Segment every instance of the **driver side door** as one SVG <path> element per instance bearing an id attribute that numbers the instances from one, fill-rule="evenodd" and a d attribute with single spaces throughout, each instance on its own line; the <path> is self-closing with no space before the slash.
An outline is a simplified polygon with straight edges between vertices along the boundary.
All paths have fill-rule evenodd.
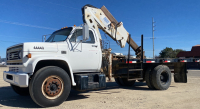
<path id="1" fill-rule="evenodd" d="M 89 39 L 85 41 L 83 41 L 82 29 L 76 29 L 73 34 L 69 40 L 69 42 L 71 47 L 70 48 L 69 55 L 69 59 L 73 72 L 97 72 L 99 68 L 100 60 L 101 56 L 100 58 L 101 49 L 100 46 L 96 40 L 96 38 L 94 32 L 90 30 L 89 33 Z"/>

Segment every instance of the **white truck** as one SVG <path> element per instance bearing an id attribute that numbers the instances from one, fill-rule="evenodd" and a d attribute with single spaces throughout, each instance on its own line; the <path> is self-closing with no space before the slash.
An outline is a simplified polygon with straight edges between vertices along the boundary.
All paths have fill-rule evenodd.
<path id="1" fill-rule="evenodd" d="M 7 66 L 9 67 L 9 71 L 3 71 L 3 77 L 6 82 L 10 83 L 14 91 L 20 95 L 30 95 L 34 102 L 43 107 L 57 106 L 66 100 L 70 92 L 71 88 L 82 91 L 102 88 L 106 88 L 106 76 L 113 76 L 118 84 L 122 86 L 132 86 L 136 80 L 145 81 L 150 88 L 154 89 L 165 90 L 169 88 L 171 81 L 171 71 L 169 67 L 173 67 L 175 75 L 175 82 L 187 82 L 186 69 L 186 64 L 184 60 L 175 59 L 171 60 L 167 59 L 157 60 L 151 60 L 143 59 L 143 46 L 139 47 L 137 45 L 131 38 L 129 33 L 125 29 L 122 22 L 117 22 L 107 9 L 104 6 L 100 9 L 90 5 L 85 5 L 82 9 L 84 25 L 76 28 L 76 26 L 70 27 L 65 27 L 57 31 L 53 32 L 51 36 L 44 42 L 31 42 L 19 44 L 7 48 Z M 98 29 L 102 29 L 106 34 L 119 43 L 121 47 L 124 47 L 127 42 L 131 48 L 136 51 L 138 59 L 134 60 L 127 60 L 122 57 L 118 58 L 117 57 L 113 58 L 110 54 L 111 50 L 102 50 L 101 45 L 101 36 Z M 103 65 L 103 61 L 106 61 L 107 65 Z"/>

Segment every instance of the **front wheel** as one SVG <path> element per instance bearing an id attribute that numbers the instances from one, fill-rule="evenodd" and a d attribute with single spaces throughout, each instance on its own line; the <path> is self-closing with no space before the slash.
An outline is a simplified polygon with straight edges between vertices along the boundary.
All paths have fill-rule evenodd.
<path id="1" fill-rule="evenodd" d="M 67 72 L 62 69 L 58 67 L 52 66 L 48 66 L 50 67 L 45 67 L 37 71 L 32 78 L 30 82 L 29 90 L 31 97 L 35 103 L 36 103 L 42 107 L 50 107 L 59 105 L 67 99 L 71 89 L 71 81 Z"/>

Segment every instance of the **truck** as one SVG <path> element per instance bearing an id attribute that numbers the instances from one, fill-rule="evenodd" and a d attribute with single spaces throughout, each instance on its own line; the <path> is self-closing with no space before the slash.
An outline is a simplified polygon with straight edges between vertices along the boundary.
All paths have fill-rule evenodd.
<path id="1" fill-rule="evenodd" d="M 199 62 L 199 59 L 144 59 L 143 42 L 143 34 L 141 37 L 141 46 L 138 46 L 131 37 L 124 27 L 122 22 L 118 22 L 107 9 L 105 6 L 98 8 L 91 5 L 86 5 L 82 7 L 83 21 L 84 23 L 80 26 L 65 27 L 52 33 L 50 37 L 44 42 L 31 42 L 18 44 L 7 48 L 6 54 L 7 62 L 7 66 L 9 67 L 9 71 L 3 71 L 3 77 L 4 81 L 8 82 L 16 93 L 23 96 L 29 94 L 35 103 L 42 107 L 50 107 L 59 105 L 65 101 L 68 97 L 71 89 L 82 91 L 106 88 L 106 77 L 110 78 L 113 77 L 118 85 L 123 86 L 133 86 L 137 79 L 140 82 L 146 81 L 149 88 L 157 90 L 167 90 L 171 83 L 171 73 L 174 73 L 174 78 L 175 82 L 187 83 L 187 67 L 186 69 L 187 62 Z M 127 59 L 122 56 L 113 56 L 111 53 L 111 48 L 107 49 L 102 49 L 101 41 L 102 41 L 101 35 L 99 29 L 103 30 L 104 32 L 114 40 L 123 48 L 127 42 L 129 45 L 129 55 Z M 137 59 L 129 59 L 131 47 L 136 52 Z"/>

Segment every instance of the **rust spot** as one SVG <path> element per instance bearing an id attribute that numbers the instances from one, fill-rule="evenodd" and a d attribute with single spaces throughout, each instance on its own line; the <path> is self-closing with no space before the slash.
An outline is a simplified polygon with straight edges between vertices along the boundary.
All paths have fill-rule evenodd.
<path id="1" fill-rule="evenodd" d="M 59 87 L 57 86 L 61 85 L 61 81 L 58 79 L 51 78 L 47 80 L 46 83 L 43 88 L 44 88 L 44 91 L 48 96 L 53 97 L 57 95 L 61 92 L 61 88 L 63 87 L 57 88 L 55 87 Z M 53 91 L 52 88 L 54 85 L 55 89 Z"/>
<path id="2" fill-rule="evenodd" d="M 113 23 L 111 23 L 111 26 L 114 28 L 115 27 Z"/>
<path id="3" fill-rule="evenodd" d="M 89 19 L 90 23 L 92 23 L 92 21 L 93 20 Z"/>
<path id="4" fill-rule="evenodd" d="M 90 17 L 90 15 L 87 15 L 87 17 Z"/>
<path id="5" fill-rule="evenodd" d="M 93 25 L 94 30 L 95 28 L 95 26 Z"/>
<path id="6" fill-rule="evenodd" d="M 103 28 L 106 29 L 106 27 Z"/>
<path id="7" fill-rule="evenodd" d="M 118 33 L 117 31 L 117 35 L 120 35 L 119 31 Z"/>

